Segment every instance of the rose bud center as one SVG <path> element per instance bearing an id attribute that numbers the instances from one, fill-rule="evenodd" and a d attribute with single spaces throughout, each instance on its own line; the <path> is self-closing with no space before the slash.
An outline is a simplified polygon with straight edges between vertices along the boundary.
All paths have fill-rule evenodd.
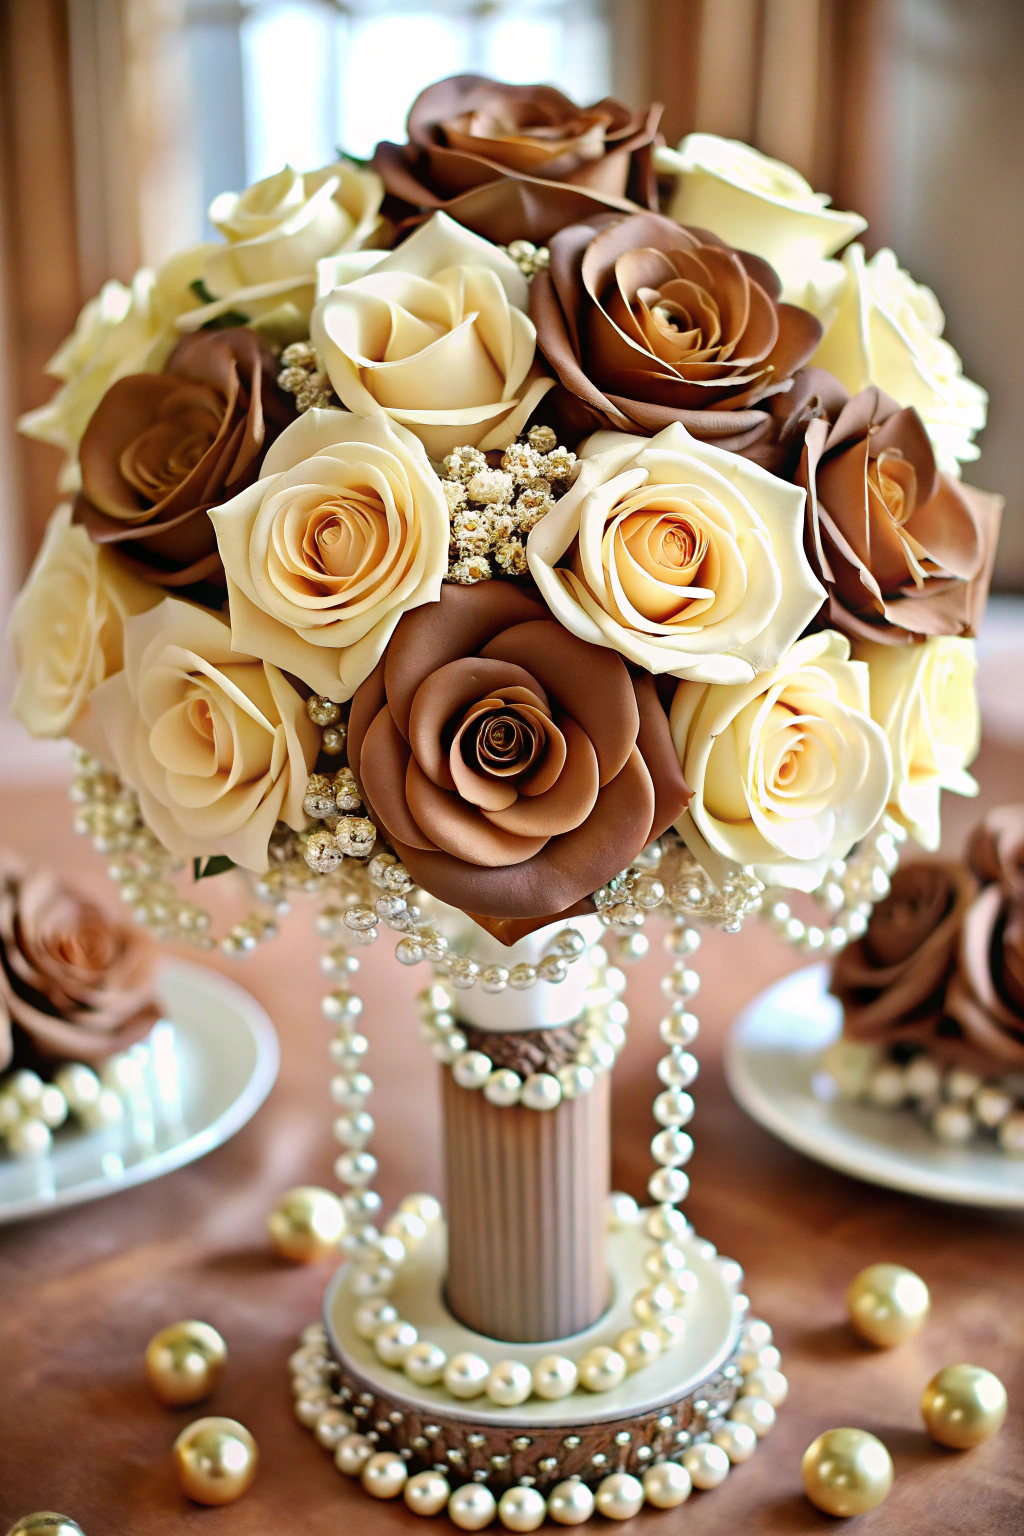
<path id="1" fill-rule="evenodd" d="M 224 399 L 216 390 L 200 384 L 185 384 L 163 403 L 156 420 L 123 449 L 119 459 L 119 468 L 124 479 L 149 503 L 155 505 L 183 482 L 202 460 L 216 440 L 226 408 Z"/>

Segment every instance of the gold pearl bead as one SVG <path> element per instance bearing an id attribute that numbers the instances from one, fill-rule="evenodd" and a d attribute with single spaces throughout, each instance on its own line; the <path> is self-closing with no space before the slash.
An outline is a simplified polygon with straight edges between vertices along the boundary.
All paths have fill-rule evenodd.
<path id="1" fill-rule="evenodd" d="M 655 1508 L 664 1509 L 677 1507 L 688 1499 L 692 1490 L 692 1480 L 684 1466 L 674 1462 L 660 1462 L 649 1466 L 644 1472 L 641 1479 L 646 1501 Z"/>
<path id="2" fill-rule="evenodd" d="M 568 1526 L 584 1524 L 589 1520 L 593 1512 L 595 1503 L 593 1494 L 587 1485 L 578 1479 L 569 1479 L 556 1485 L 548 1496 L 547 1511 L 552 1521 L 558 1524 Z"/>
<path id="3" fill-rule="evenodd" d="M 801 1472 L 805 1493 L 812 1504 L 825 1513 L 839 1517 L 848 1517 L 871 1511 L 885 1499 L 893 1484 L 893 1465 L 888 1450 L 875 1436 L 859 1429 L 837 1428 L 826 1432 L 813 1441 L 802 1457 Z"/>
<path id="4" fill-rule="evenodd" d="M 863 1339 L 879 1347 L 890 1347 L 911 1337 L 920 1330 L 927 1318 L 930 1306 L 929 1291 L 923 1280 L 912 1271 L 899 1264 L 879 1263 L 860 1271 L 847 1290 L 847 1303 L 852 1326 Z"/>
<path id="5" fill-rule="evenodd" d="M 937 1373 L 927 1385 L 921 1399 L 921 1410 L 928 1433 L 934 1440 L 950 1448 L 967 1449 L 982 1443 L 996 1434 L 1003 1425 L 1007 1411 L 1007 1394 L 999 1378 L 983 1368 L 962 1364 L 949 1366 Z"/>
<path id="6" fill-rule="evenodd" d="M 145 1353 L 145 1370 L 151 1388 L 162 1403 L 171 1407 L 194 1404 L 210 1396 L 218 1384 L 227 1359 L 227 1349 L 222 1337 L 212 1326 L 200 1321 L 188 1320 L 163 1328 L 150 1340 Z"/>
<path id="7" fill-rule="evenodd" d="M 615 1347 L 626 1363 L 627 1371 L 633 1372 L 643 1368 L 657 1358 L 661 1351 L 661 1341 L 659 1335 L 651 1329 L 637 1327 L 626 1330 L 617 1338 Z"/>
<path id="8" fill-rule="evenodd" d="M 367 1493 L 378 1499 L 394 1499 L 403 1491 L 408 1475 L 405 1463 L 400 1457 L 391 1452 L 379 1452 L 370 1456 L 364 1464 L 360 1475 L 362 1486 Z"/>
<path id="9" fill-rule="evenodd" d="M 278 1201 L 268 1218 L 268 1229 L 275 1251 L 282 1257 L 296 1263 L 315 1263 L 338 1251 L 347 1221 L 341 1199 L 328 1190 L 312 1186 L 300 1186 L 289 1191 Z"/>
<path id="10" fill-rule="evenodd" d="M 65 1516 L 54 1512 L 41 1511 L 21 1517 L 10 1529 L 6 1536 L 85 1536 L 77 1522 Z"/>
<path id="11" fill-rule="evenodd" d="M 244 1426 L 230 1418 L 208 1417 L 196 1421 L 181 1432 L 175 1441 L 172 1453 L 176 1475 L 182 1491 L 195 1502 L 216 1506 L 231 1503 L 245 1493 L 252 1483 L 257 1470 L 258 1452 L 255 1440 Z"/>
<path id="12" fill-rule="evenodd" d="M 451 1494 L 451 1488 L 446 1478 L 441 1473 L 430 1470 L 416 1474 L 407 1481 L 404 1490 L 404 1499 L 408 1507 L 416 1514 L 422 1516 L 432 1516 L 442 1511 L 447 1504 Z"/>

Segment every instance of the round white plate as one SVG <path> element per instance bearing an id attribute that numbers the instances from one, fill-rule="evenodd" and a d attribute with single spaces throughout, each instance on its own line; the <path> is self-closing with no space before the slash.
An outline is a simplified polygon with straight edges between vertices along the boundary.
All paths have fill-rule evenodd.
<path id="1" fill-rule="evenodd" d="M 74 1121 L 55 1133 L 51 1155 L 37 1163 L 19 1161 L 0 1153 L 0 1223 L 17 1221 L 104 1196 L 152 1180 L 201 1157 L 229 1139 L 248 1122 L 266 1098 L 278 1074 L 279 1050 L 276 1034 L 264 1009 L 239 985 L 198 964 L 169 959 L 162 967 L 158 989 L 165 1014 L 148 1037 L 130 1050 L 142 1065 L 142 1087 L 127 1100 L 124 1122 L 111 1130 L 88 1132 Z"/>
<path id="2" fill-rule="evenodd" d="M 944 1201 L 981 1206 L 1024 1209 L 1024 1162 L 1001 1153 L 992 1142 L 979 1139 L 964 1148 L 943 1147 L 911 1110 L 886 1110 L 835 1098 L 831 1080 L 818 1069 L 821 1053 L 841 1034 L 841 1005 L 827 993 L 828 967 L 819 965 L 794 972 L 758 996 L 740 1015 L 726 1044 L 725 1069 L 733 1095 L 752 1117 L 785 1142 L 815 1160 L 869 1182 Z"/>

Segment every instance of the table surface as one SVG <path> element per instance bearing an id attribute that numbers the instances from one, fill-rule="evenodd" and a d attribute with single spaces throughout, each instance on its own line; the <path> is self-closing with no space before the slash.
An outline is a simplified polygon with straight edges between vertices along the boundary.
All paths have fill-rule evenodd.
<path id="1" fill-rule="evenodd" d="M 321 983 L 308 905 L 300 898 L 279 942 L 241 964 L 211 961 L 250 988 L 275 1019 L 282 1045 L 282 1074 L 265 1107 L 233 1141 L 186 1170 L 101 1202 L 0 1232 L 0 1530 L 29 1510 L 54 1509 L 75 1517 L 89 1536 L 156 1536 L 203 1531 L 221 1536 L 328 1536 L 346 1530 L 372 1536 L 425 1529 L 401 1504 L 374 1504 L 343 1476 L 292 1417 L 286 1362 L 301 1328 L 316 1317 L 330 1266 L 290 1268 L 274 1258 L 263 1235 L 266 1214 L 278 1193 L 298 1183 L 332 1184 L 326 1031 L 317 1009 Z M 772 1321 L 792 1388 L 772 1438 L 714 1494 L 697 1494 L 675 1513 L 644 1512 L 630 1527 L 648 1533 L 801 1533 L 835 1529 L 800 1494 L 799 1460 L 806 1445 L 825 1428 L 854 1424 L 880 1435 L 893 1455 L 897 1475 L 890 1498 L 857 1526 L 866 1533 L 1009 1533 L 1024 1530 L 1024 1227 L 1019 1218 L 930 1203 L 862 1184 L 817 1165 L 772 1139 L 730 1101 L 719 1053 L 729 1022 L 754 993 L 799 961 L 758 924 L 740 937 L 710 934 L 701 950 L 701 1063 L 688 1213 L 701 1234 L 744 1265 L 755 1313 Z M 360 978 L 372 1048 L 382 1192 L 387 1203 L 416 1187 L 440 1192 L 438 1086 L 412 1025 L 411 996 L 424 978 L 397 966 L 384 939 L 366 953 Z M 649 1169 L 650 1103 L 655 1083 L 660 945 L 630 974 L 631 1038 L 615 1073 L 614 1185 L 642 1197 Z M 234 1506 L 206 1512 L 182 1499 L 173 1479 L 168 1451 L 180 1428 L 201 1412 L 239 1418 L 262 1447 L 255 1487 Z M 925 1437 L 916 1405 L 925 1382 L 941 1366 L 963 1360 L 995 1369 L 1010 1390 L 1011 1418 L 997 1439 L 967 1455 L 943 1451 Z M 925 1331 L 893 1352 L 874 1352 L 856 1343 L 844 1322 L 844 1288 L 859 1268 L 880 1259 L 911 1265 L 931 1286 L 934 1310 Z M 201 1317 L 219 1328 L 229 1344 L 229 1366 L 214 1397 L 200 1409 L 172 1411 L 158 1405 L 142 1378 L 143 1347 L 158 1327 L 184 1317 Z M 113 902 L 101 861 L 71 830 L 71 812 L 58 787 L 0 795 L 0 844 L 73 872 L 79 882 Z M 1021 750 L 989 742 L 977 766 L 984 806 L 1020 796 Z M 957 849 L 979 806 L 946 798 L 947 846 Z"/>

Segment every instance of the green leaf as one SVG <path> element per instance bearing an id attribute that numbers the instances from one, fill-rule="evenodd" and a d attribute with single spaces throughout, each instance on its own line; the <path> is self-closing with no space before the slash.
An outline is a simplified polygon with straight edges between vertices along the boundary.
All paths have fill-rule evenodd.
<path id="1" fill-rule="evenodd" d="M 215 296 L 208 289 L 202 277 L 198 277 L 189 283 L 189 287 L 202 304 L 206 305 L 216 302 Z"/>
<path id="2" fill-rule="evenodd" d="M 226 855 L 217 855 L 203 859 L 198 857 L 193 860 L 193 872 L 195 881 L 215 876 L 235 867 L 234 861 Z"/>
<path id="3" fill-rule="evenodd" d="M 239 311 L 229 310 L 203 324 L 200 329 L 204 331 L 215 331 L 230 328 L 247 326 L 249 320 L 248 316 Z"/>

